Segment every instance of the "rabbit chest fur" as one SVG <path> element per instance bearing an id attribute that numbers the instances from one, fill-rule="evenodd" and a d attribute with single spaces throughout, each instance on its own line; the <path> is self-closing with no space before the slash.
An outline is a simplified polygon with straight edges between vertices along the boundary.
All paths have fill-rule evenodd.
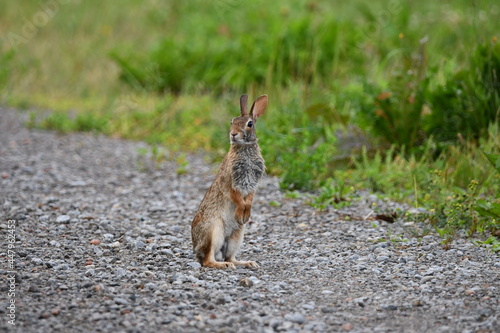
<path id="1" fill-rule="evenodd" d="M 235 149 L 235 158 L 232 167 L 232 187 L 244 196 L 245 196 L 256 191 L 258 183 L 265 171 L 264 160 L 261 155 L 259 146 L 256 144 L 242 145 Z"/>

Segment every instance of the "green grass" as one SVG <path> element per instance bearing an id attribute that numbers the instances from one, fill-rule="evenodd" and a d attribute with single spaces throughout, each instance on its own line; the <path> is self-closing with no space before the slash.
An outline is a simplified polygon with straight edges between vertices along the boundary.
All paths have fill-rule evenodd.
<path id="1" fill-rule="evenodd" d="M 238 114 L 238 98 L 243 92 L 255 97 L 266 92 L 270 97 L 269 109 L 258 125 L 259 138 L 269 173 L 281 176 L 283 190 L 317 191 L 316 206 L 339 205 L 356 189 L 361 188 L 434 211 L 427 220 L 446 236 L 455 234 L 458 229 L 493 233 L 498 227 L 498 218 L 484 213 L 499 203 L 500 178 L 480 148 L 492 154 L 499 154 L 500 81 L 499 7 L 494 0 L 439 2 L 367 1 L 334 2 L 323 0 L 261 1 L 218 0 L 212 1 L 122 1 L 118 4 L 107 2 L 98 5 L 88 1 L 63 1 L 55 8 L 42 1 L 0 2 L 0 31 L 4 32 L 0 44 L 0 103 L 19 108 L 34 110 L 30 125 L 61 131 L 93 131 L 165 146 L 172 151 L 210 151 L 215 160 L 219 160 L 228 148 L 227 135 L 229 120 Z M 359 137 L 354 146 L 339 137 Z M 478 183 L 472 193 L 469 186 L 473 180 Z M 187 171 L 182 162 L 179 173 Z M 44 110 L 55 111 L 46 117 Z"/>

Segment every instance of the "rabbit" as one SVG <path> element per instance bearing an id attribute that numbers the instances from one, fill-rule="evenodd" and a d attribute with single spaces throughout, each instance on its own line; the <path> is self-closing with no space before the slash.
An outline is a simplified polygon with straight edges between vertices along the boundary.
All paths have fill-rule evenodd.
<path id="1" fill-rule="evenodd" d="M 247 104 L 248 95 L 242 95 L 240 99 L 241 116 L 232 119 L 229 135 L 230 145 L 229 151 L 222 162 L 214 181 L 202 200 L 192 222 L 191 229 L 194 255 L 203 267 L 235 269 L 235 264 L 252 268 L 260 267 L 255 261 L 239 261 L 235 259 L 235 255 L 242 243 L 246 224 L 249 220 L 251 214 L 252 202 L 259 180 L 265 172 L 265 165 L 257 140 L 255 126 L 257 119 L 263 115 L 268 103 L 267 95 L 260 96 L 253 104 L 249 114 Z"/>

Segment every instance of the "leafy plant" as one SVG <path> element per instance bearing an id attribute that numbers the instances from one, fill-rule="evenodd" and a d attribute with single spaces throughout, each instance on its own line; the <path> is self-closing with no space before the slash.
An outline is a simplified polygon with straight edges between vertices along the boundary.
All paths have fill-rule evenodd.
<path id="1" fill-rule="evenodd" d="M 151 147 L 152 158 L 158 168 L 159 168 L 161 164 L 165 159 L 166 157 L 166 153 L 162 148 L 155 144 L 154 143 Z"/>
<path id="2" fill-rule="evenodd" d="M 466 139 L 475 140 L 487 134 L 488 126 L 493 123 L 498 123 L 500 116 L 500 44 L 481 44 L 476 46 L 467 67 L 448 78 L 445 83 L 428 92 L 426 97 L 429 101 L 431 110 L 425 118 L 424 128 L 428 136 L 433 136 L 438 142 L 451 143 Z"/>
<path id="3" fill-rule="evenodd" d="M 306 191 L 315 189 L 322 181 L 323 177 L 327 170 L 326 167 L 328 161 L 331 156 L 330 152 L 332 147 L 328 144 L 321 144 L 315 148 L 305 147 L 304 145 L 300 145 L 296 148 L 290 148 L 292 149 L 282 155 L 283 166 L 286 166 L 280 185 L 283 189 L 292 190 L 297 189 Z M 295 158 L 299 153 L 303 158 Z"/>
<path id="4" fill-rule="evenodd" d="M 62 133 L 66 133 L 71 131 L 73 127 L 73 123 L 66 113 L 54 112 L 40 122 L 41 127 L 47 129 L 52 130 L 56 130 Z"/>
<path id="5" fill-rule="evenodd" d="M 493 231 L 496 231 L 500 229 L 500 200 L 498 200 L 500 197 L 500 193 L 498 193 L 496 197 L 496 203 L 492 200 L 482 199 L 477 200 L 476 204 L 474 208 L 479 215 L 486 219 L 491 219 L 490 225 Z M 495 169 L 498 175 L 500 175 L 500 155 L 496 154 L 487 153 L 483 151 L 484 154 Z"/>
<path id="6" fill-rule="evenodd" d="M 9 78 L 11 70 L 11 64 L 15 54 L 14 50 L 10 50 L 3 52 L 2 51 L 2 45 L 0 42 L 0 64 L 2 64 L 0 67 L 0 88 L 2 88 L 6 83 Z"/>
<path id="7" fill-rule="evenodd" d="M 488 160 L 498 173 L 500 174 L 500 155 L 498 154 L 496 154 L 488 153 L 483 150 L 484 155 L 486 156 Z"/>
<path id="8" fill-rule="evenodd" d="M 78 131 L 85 132 L 93 131 L 105 133 L 107 132 L 109 123 L 107 118 L 88 113 L 79 113 L 73 118 L 68 115 L 68 114 L 60 112 L 54 112 L 40 121 L 40 127 L 47 129 L 56 130 L 63 133 Z M 36 127 L 35 121 L 34 117 L 30 117 L 30 126 Z"/>
<path id="9" fill-rule="evenodd" d="M 184 153 L 180 153 L 176 159 L 176 163 L 178 164 L 178 169 L 177 167 L 176 173 L 179 175 L 183 175 L 189 172 L 188 171 L 189 162 L 187 159 L 185 154 Z"/>
<path id="10" fill-rule="evenodd" d="M 485 200 L 486 199 L 481 199 L 476 202 L 475 210 L 482 216 L 491 218 L 496 219 L 500 222 L 500 203 L 493 202 Z"/>
<path id="11" fill-rule="evenodd" d="M 491 245 L 491 250 L 495 252 L 500 252 L 500 240 L 494 236 L 491 236 L 486 239 L 487 240 L 482 241 L 476 240 L 475 242 L 476 244 L 485 245 Z"/>
<path id="12" fill-rule="evenodd" d="M 447 181 L 442 172 L 434 171 L 433 173 L 434 177 L 426 190 L 427 192 L 425 201 L 432 214 L 428 216 L 432 224 L 436 227 L 436 231 L 445 239 L 444 242 L 449 243 L 455 236 L 459 230 L 465 230 L 469 236 L 477 232 L 493 231 L 499 228 L 498 209 L 500 205 L 481 198 L 482 189 L 477 181 L 472 180 L 466 190 L 459 188 L 450 189 L 446 184 Z"/>
<path id="13" fill-rule="evenodd" d="M 366 91 L 372 96 L 376 96 L 370 105 L 363 105 L 361 111 L 366 123 L 366 127 L 370 128 L 377 136 L 384 139 L 385 143 L 393 144 L 400 148 L 406 148 L 408 152 L 422 143 L 424 139 L 421 126 L 421 120 L 425 104 L 425 92 L 429 81 L 425 78 L 426 68 L 426 61 L 425 46 L 423 43 L 415 55 L 403 49 L 400 54 L 395 60 L 395 65 L 387 79 L 388 87 L 384 92 L 377 85 L 366 85 Z"/>
<path id="14" fill-rule="evenodd" d="M 315 196 L 312 202 L 312 206 L 321 210 L 325 209 L 326 207 L 331 206 L 338 208 L 349 206 L 351 203 L 352 198 L 347 195 L 355 189 L 346 182 L 340 182 L 330 178 L 325 182 L 326 184 L 319 189 L 319 194 Z"/>

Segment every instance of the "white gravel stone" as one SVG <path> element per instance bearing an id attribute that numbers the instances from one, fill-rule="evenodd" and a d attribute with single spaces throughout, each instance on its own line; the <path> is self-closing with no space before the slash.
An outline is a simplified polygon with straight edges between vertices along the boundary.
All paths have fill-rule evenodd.
<path id="1" fill-rule="evenodd" d="M 57 217 L 56 220 L 57 223 L 68 223 L 71 219 L 72 218 L 68 215 L 61 215 Z"/>

